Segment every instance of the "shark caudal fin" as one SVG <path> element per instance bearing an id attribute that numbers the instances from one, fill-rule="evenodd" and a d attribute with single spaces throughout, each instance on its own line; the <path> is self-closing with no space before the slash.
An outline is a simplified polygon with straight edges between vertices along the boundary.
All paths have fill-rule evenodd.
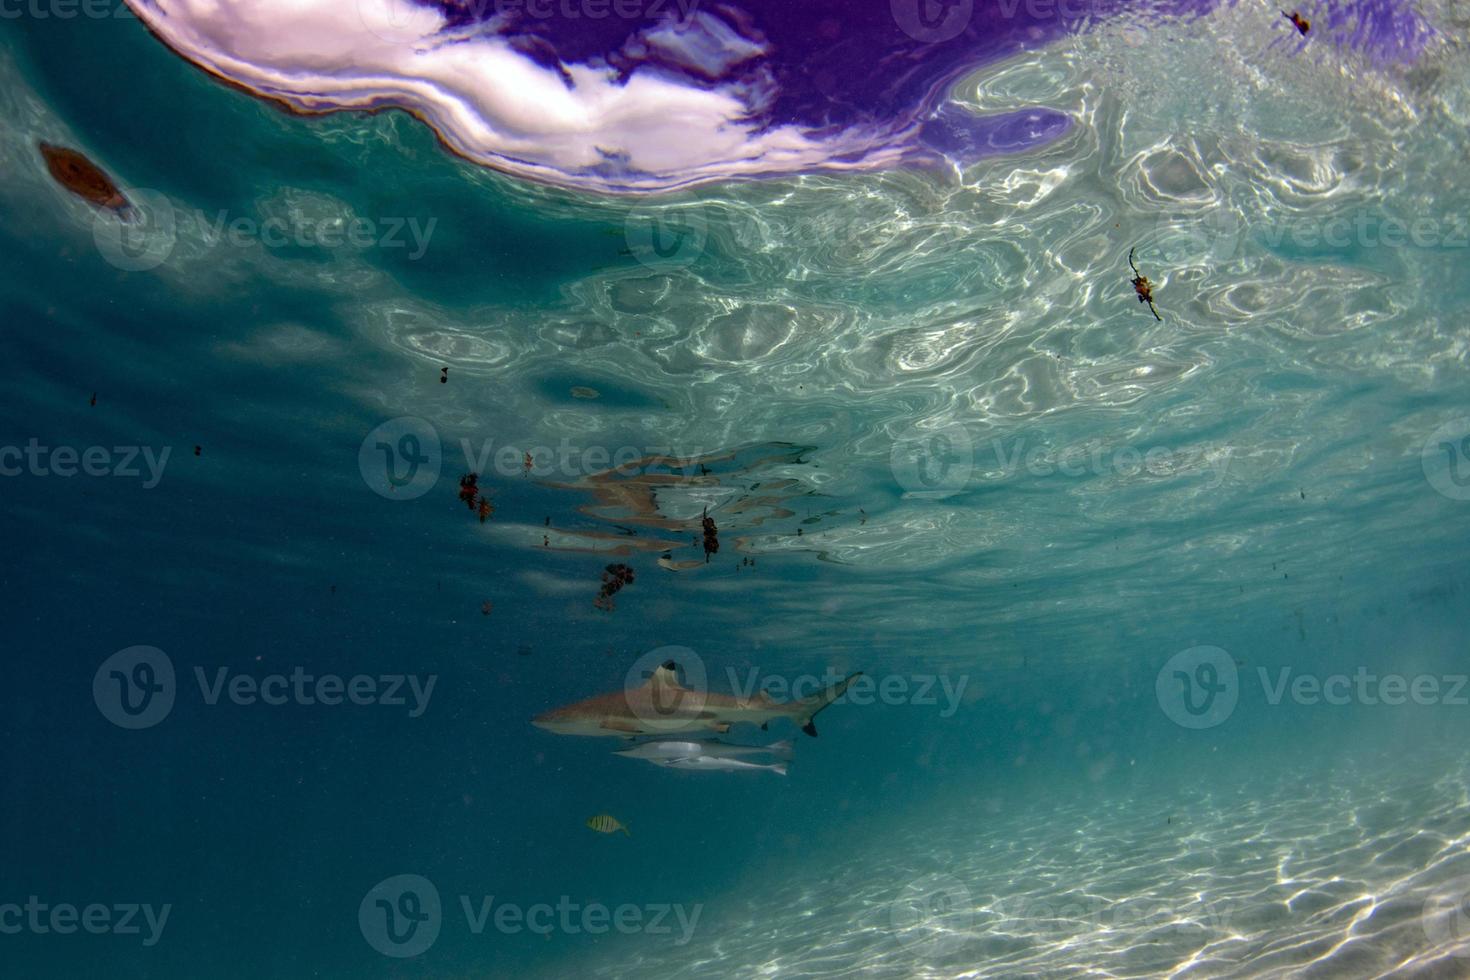
<path id="1" fill-rule="evenodd" d="M 773 763 L 769 768 L 774 772 L 780 775 L 784 776 L 788 775 L 788 763 L 784 762 Z"/>
<path id="2" fill-rule="evenodd" d="M 778 758 L 789 760 L 792 756 L 794 751 L 794 746 L 791 739 L 785 739 L 765 746 L 765 751 Z"/>
<path id="3" fill-rule="evenodd" d="M 863 674 L 860 670 L 816 695 L 796 703 L 796 710 L 791 717 L 809 737 L 818 737 L 813 719 L 818 713 L 843 694 L 851 683 Z"/>

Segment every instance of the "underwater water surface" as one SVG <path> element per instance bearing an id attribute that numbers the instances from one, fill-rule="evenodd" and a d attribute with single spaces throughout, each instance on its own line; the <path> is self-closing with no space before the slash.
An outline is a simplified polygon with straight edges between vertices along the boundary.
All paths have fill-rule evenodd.
<path id="1" fill-rule="evenodd" d="M 0 686 L 0 975 L 19 977 L 1334 977 L 1470 975 L 1470 566 L 1470 185 L 1464 180 L 1470 85 L 1464 11 L 1452 4 L 1367 0 L 1286 11 L 1256 3 L 740 3 L 98 2 L 0 3 L 0 483 L 6 682 Z"/>

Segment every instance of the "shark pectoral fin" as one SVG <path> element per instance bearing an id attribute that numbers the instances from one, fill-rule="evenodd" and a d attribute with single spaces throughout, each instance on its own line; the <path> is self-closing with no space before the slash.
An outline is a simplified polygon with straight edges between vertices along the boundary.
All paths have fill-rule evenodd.
<path id="1" fill-rule="evenodd" d="M 620 719 L 606 719 L 601 723 L 600 727 L 612 731 L 628 733 L 625 738 L 631 739 L 640 731 L 637 726 L 628 721 Z"/>

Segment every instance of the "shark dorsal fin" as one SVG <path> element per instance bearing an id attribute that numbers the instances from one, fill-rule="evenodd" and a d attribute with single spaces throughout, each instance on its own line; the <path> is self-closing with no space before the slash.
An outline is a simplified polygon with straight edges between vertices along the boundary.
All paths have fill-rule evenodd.
<path id="1" fill-rule="evenodd" d="M 663 690 L 673 690 L 682 689 L 677 677 L 677 664 L 671 660 L 665 662 L 653 671 L 647 683 L 647 687 Z"/>

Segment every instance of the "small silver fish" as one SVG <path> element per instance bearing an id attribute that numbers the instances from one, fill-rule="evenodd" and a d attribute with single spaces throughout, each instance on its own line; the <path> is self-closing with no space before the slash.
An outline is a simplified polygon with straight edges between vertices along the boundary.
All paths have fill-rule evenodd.
<path id="1" fill-rule="evenodd" d="M 717 740 L 662 740 L 646 741 L 613 754 L 655 762 L 661 760 L 701 757 L 716 758 L 732 758 L 750 755 L 767 754 L 777 758 L 789 760 L 793 753 L 793 742 L 788 739 L 765 746 L 738 745 Z"/>
<path id="2" fill-rule="evenodd" d="M 706 756 L 691 757 L 663 760 L 649 760 L 658 764 L 673 768 L 703 771 L 723 771 L 760 770 L 771 771 L 784 776 L 788 774 L 788 762 L 780 761 L 765 765 L 742 761 L 738 759 Z"/>

